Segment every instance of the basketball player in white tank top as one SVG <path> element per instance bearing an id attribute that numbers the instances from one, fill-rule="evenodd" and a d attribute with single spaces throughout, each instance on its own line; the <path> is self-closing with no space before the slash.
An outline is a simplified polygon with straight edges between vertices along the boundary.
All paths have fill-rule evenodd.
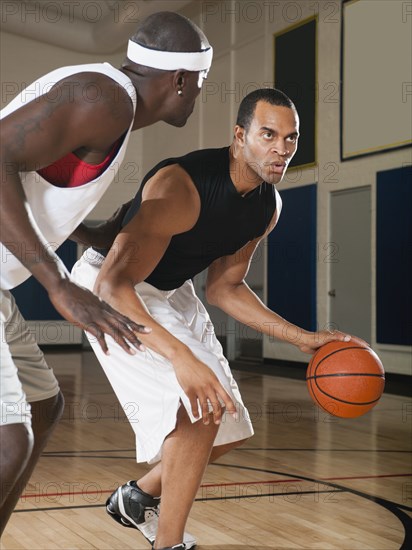
<path id="1" fill-rule="evenodd" d="M 202 81 L 211 65 L 212 49 L 202 31 L 186 18 L 172 12 L 162 12 L 151 16 L 142 22 L 129 43 L 127 56 L 120 71 L 105 63 L 58 69 L 33 84 L 38 96 L 26 94 L 31 100 L 25 102 L 23 93 L 1 112 L 1 159 L 2 165 L 0 218 L 2 263 L 0 295 L 1 303 L 1 375 L 0 462 L 2 466 L 2 476 L 0 488 L 1 526 L 2 531 L 62 411 L 63 399 L 52 371 L 47 367 L 41 352 L 27 330 L 9 291 L 32 275 L 45 287 L 52 303 L 62 316 L 93 334 L 105 353 L 107 349 L 104 334 L 111 335 L 130 355 L 143 348 L 135 334 L 146 330 L 98 299 L 90 292 L 75 284 L 54 249 L 71 235 L 93 244 L 94 236 L 81 223 L 99 199 L 112 180 L 124 154 L 130 132 L 161 120 L 177 127 L 184 126 L 193 109 Z M 122 143 L 108 168 L 96 179 L 75 188 L 56 188 L 36 172 L 71 153 L 89 164 L 100 164 L 118 139 Z M 88 102 L 83 92 L 89 86 L 98 87 L 100 101 Z M 24 365 L 17 357 L 23 353 L 27 356 Z M 11 333 L 11 327 L 19 325 L 19 334 Z"/>

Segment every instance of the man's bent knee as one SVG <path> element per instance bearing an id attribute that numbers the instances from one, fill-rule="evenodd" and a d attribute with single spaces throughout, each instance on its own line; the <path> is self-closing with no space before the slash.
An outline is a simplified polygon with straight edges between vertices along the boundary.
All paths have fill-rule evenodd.
<path id="1" fill-rule="evenodd" d="M 31 403 L 32 421 L 33 429 L 36 436 L 39 431 L 42 432 L 54 428 L 60 419 L 64 409 L 64 399 L 63 394 L 59 391 L 56 395 L 48 399 Z"/>

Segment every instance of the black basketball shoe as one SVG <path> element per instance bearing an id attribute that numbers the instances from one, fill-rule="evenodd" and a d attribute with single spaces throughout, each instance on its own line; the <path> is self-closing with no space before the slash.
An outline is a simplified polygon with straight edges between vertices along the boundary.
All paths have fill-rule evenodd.
<path id="1" fill-rule="evenodd" d="M 128 481 L 126 484 L 120 487 L 110 496 L 106 502 L 106 509 L 108 513 L 112 518 L 123 526 L 138 529 L 149 542 L 153 545 L 155 541 L 158 526 L 158 522 L 160 510 L 160 498 L 155 498 L 141 490 L 137 485 L 135 481 Z M 177 550 L 189 550 L 195 548 L 196 544 L 196 539 L 188 533 L 184 533 L 184 546 L 180 545 L 173 547 Z"/>

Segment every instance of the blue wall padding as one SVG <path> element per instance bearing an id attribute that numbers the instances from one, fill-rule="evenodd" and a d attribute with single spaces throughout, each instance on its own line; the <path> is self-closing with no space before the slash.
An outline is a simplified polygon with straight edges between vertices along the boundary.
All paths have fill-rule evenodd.
<path id="1" fill-rule="evenodd" d="M 307 330 L 316 330 L 316 259 L 317 255 L 316 234 L 316 204 L 317 198 L 316 183 L 307 186 L 286 190 L 281 192 L 283 207 L 279 222 L 268 238 L 268 269 L 267 274 L 268 296 L 268 307 L 289 321 Z"/>
<path id="2" fill-rule="evenodd" d="M 412 166 L 377 172 L 377 179 L 376 274 L 376 306 L 377 324 L 376 339 L 378 343 L 402 345 L 412 345 L 412 210 Z"/>

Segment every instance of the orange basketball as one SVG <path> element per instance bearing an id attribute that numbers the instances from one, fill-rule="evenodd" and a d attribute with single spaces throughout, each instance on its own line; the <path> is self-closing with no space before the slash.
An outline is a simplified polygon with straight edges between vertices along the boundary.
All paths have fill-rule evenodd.
<path id="1" fill-rule="evenodd" d="M 370 347 L 354 342 L 344 342 L 334 341 L 324 345 L 314 354 L 307 368 L 306 379 L 309 392 L 314 402 L 331 415 L 346 418 L 351 418 L 363 415 L 375 406 L 383 393 L 385 381 L 385 375 L 382 363 L 376 354 Z"/>

